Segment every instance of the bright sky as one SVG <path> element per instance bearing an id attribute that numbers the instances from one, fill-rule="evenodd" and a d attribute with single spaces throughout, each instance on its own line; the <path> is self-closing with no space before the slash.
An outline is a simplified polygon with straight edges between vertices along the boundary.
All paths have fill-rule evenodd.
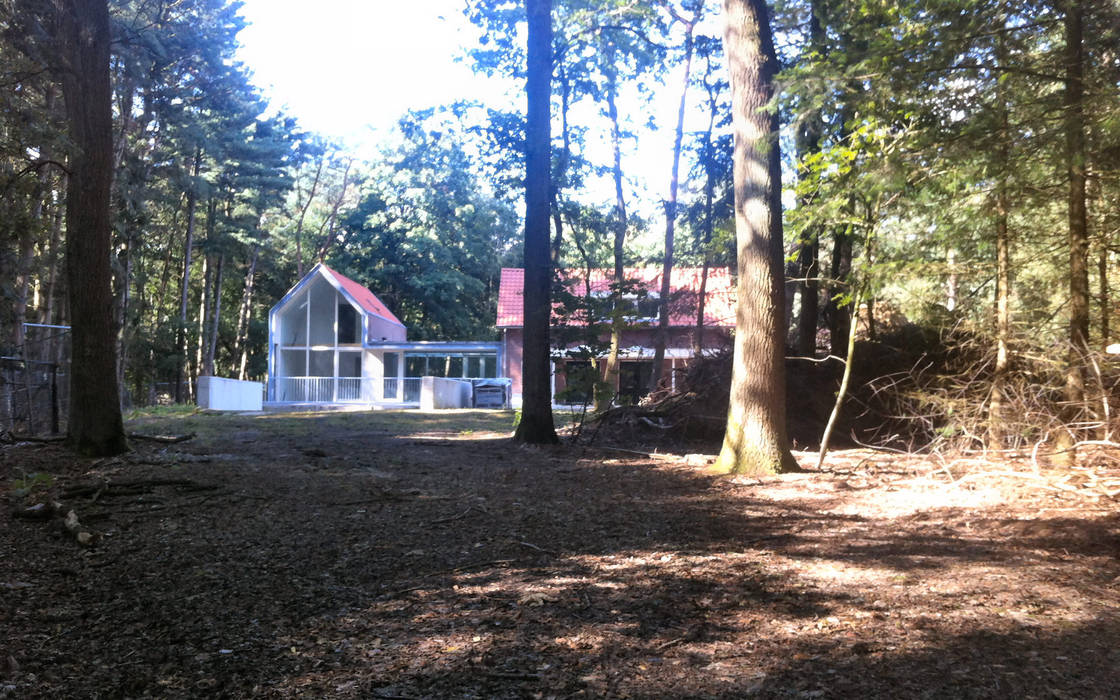
<path id="1" fill-rule="evenodd" d="M 464 0 L 244 0 L 242 14 L 250 24 L 239 36 L 242 46 L 237 56 L 253 72 L 254 80 L 274 106 L 297 118 L 303 127 L 343 142 L 361 157 L 376 158 L 378 144 L 389 137 L 399 117 L 410 108 L 425 108 L 465 99 L 482 101 L 495 108 L 524 110 L 523 84 L 475 75 L 467 63 L 457 61 L 469 47 L 478 45 L 479 31 L 463 16 Z M 634 189 L 630 208 L 649 215 L 660 216 L 657 202 L 666 189 L 679 80 L 674 69 L 657 89 L 658 99 L 650 104 L 633 95 L 623 95 L 619 102 L 628 129 L 640 136 L 641 146 L 631 140 L 625 145 L 624 170 Z M 609 163 L 610 154 L 605 121 L 598 114 L 599 106 L 584 104 L 573 118 L 594 127 L 588 138 L 589 155 L 598 162 Z M 613 201 L 613 188 L 604 176 L 589 180 L 586 193 L 606 206 Z M 700 92 L 692 91 L 689 129 L 700 129 L 705 118 L 698 108 Z M 652 133 L 642 125 L 653 116 L 663 127 Z"/>
<path id="2" fill-rule="evenodd" d="M 406 110 L 450 103 L 458 99 L 480 99 L 490 102 L 508 101 L 500 85 L 474 75 L 466 64 L 457 62 L 463 47 L 476 44 L 478 32 L 462 14 L 464 0 L 244 0 L 242 15 L 251 23 L 239 36 L 242 47 L 237 57 L 251 69 L 255 82 L 276 105 L 297 118 L 305 128 L 364 147 L 389 130 Z M 381 134 L 370 134 L 371 127 Z"/>

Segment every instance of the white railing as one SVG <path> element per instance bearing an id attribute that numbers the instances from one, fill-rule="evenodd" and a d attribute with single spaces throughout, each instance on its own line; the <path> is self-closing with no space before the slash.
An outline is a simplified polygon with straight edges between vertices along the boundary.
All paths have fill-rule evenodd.
<path id="1" fill-rule="evenodd" d="M 415 377 L 404 378 L 386 377 L 383 382 L 383 393 L 381 399 L 387 402 L 393 402 L 405 404 L 420 404 L 421 378 Z"/>
<path id="2" fill-rule="evenodd" d="M 373 402 L 374 398 L 374 380 L 355 377 L 276 377 L 275 381 L 275 401 L 281 403 L 328 403 Z"/>

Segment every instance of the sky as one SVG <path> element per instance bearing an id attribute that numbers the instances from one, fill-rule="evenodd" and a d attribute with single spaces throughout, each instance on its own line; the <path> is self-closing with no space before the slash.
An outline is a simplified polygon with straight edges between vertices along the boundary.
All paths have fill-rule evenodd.
<path id="1" fill-rule="evenodd" d="M 390 138 L 399 117 L 410 108 L 426 108 L 462 99 L 479 100 L 494 108 L 524 110 L 524 93 L 522 84 L 473 74 L 463 52 L 478 43 L 479 31 L 463 16 L 464 0 L 243 0 L 242 14 L 251 24 L 241 32 L 238 58 L 251 70 L 253 80 L 274 106 L 297 118 L 302 127 L 335 139 L 361 158 L 376 159 L 379 144 Z M 667 75 L 653 104 L 624 93 L 619 104 L 641 142 L 626 143 L 624 162 L 633 198 L 630 208 L 647 216 L 660 215 L 659 200 L 667 189 L 672 137 L 670 125 L 675 117 L 679 76 Z M 601 107 L 585 105 L 572 118 L 594 127 L 588 135 L 588 155 L 600 163 L 611 161 L 605 121 L 597 113 Z M 613 188 L 605 176 L 591 177 L 582 198 L 606 205 L 613 201 Z M 699 129 L 706 118 L 698 109 L 690 110 L 690 129 Z M 643 126 L 651 115 L 667 127 L 651 132 Z M 694 91 L 691 98 L 697 106 L 700 92 Z"/>
<path id="2" fill-rule="evenodd" d="M 254 82 L 270 99 L 273 104 L 298 119 L 303 127 L 343 141 L 362 151 L 385 136 L 405 110 L 450 103 L 459 99 L 483 99 L 489 102 L 508 102 L 517 96 L 506 96 L 501 82 L 474 75 L 466 63 L 459 62 L 463 47 L 477 43 L 478 32 L 462 14 L 464 0 L 244 0 L 242 14 L 251 24 L 238 36 L 242 45 L 237 57 L 251 69 Z"/>

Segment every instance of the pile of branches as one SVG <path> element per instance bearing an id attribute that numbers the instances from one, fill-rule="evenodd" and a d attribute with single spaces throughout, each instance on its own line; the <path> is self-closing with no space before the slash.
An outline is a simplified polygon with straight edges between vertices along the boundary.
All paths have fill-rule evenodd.
<path id="1" fill-rule="evenodd" d="M 957 452 L 993 448 L 988 411 L 995 374 L 996 342 L 990 337 L 959 326 L 947 329 L 909 324 L 882 335 L 875 341 L 857 342 L 852 379 L 832 439 L 835 446 L 865 446 L 913 452 L 932 451 Z M 1004 406 L 998 447 L 1010 451 L 1036 450 L 1063 430 L 1083 439 L 1111 440 L 1120 430 L 1115 414 L 1120 407 L 1120 362 L 1100 355 L 1085 358 L 1086 398 L 1083 406 L 1071 407 L 1063 401 L 1067 352 L 1061 347 L 1034 347 L 1024 338 L 1015 344 L 1014 360 L 1003 380 Z M 676 377 L 677 392 L 663 389 L 634 406 L 615 407 L 595 417 L 593 428 L 584 436 L 606 436 L 616 441 L 649 443 L 698 442 L 719 444 L 725 427 L 732 366 L 730 352 L 694 359 Z M 787 427 L 795 447 L 816 450 L 833 406 L 843 366 L 839 359 L 814 360 L 790 357 L 787 361 Z"/>
<path id="2" fill-rule="evenodd" d="M 1115 411 L 1120 401 L 1120 364 L 1110 356 L 1089 352 L 1080 371 L 1085 380 L 1085 400 L 1079 405 L 1069 405 L 1064 396 L 1069 354 L 1067 346 L 1042 346 L 1025 338 L 1015 339 L 1009 367 L 1002 381 L 1003 406 L 999 422 L 994 426 L 988 411 L 996 378 L 996 341 L 989 336 L 960 328 L 937 330 L 911 327 L 860 349 L 853 369 L 862 379 L 863 389 L 852 394 L 851 407 L 858 409 L 859 441 L 872 445 L 904 449 L 949 452 L 998 449 L 1014 452 L 1035 451 L 1065 432 L 1076 441 L 1089 439 L 1112 440 L 1117 428 Z M 883 355 L 893 351 L 909 365 L 884 372 L 891 362 Z"/>

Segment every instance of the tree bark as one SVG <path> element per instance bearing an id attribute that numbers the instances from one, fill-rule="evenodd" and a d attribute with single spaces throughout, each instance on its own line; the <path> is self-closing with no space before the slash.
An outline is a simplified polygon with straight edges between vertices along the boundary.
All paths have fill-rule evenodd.
<path id="1" fill-rule="evenodd" d="M 307 200 L 301 205 L 295 233 L 296 244 L 297 272 L 297 278 L 302 280 L 304 273 L 302 246 L 302 233 L 306 215 L 316 195 L 320 181 L 326 157 L 325 152 L 318 161 L 315 176 L 309 191 Z M 297 183 L 297 193 L 298 191 L 298 181 Z"/>
<path id="2" fill-rule="evenodd" d="M 852 263 L 852 233 L 848 227 L 840 227 L 834 233 L 834 239 L 830 269 L 830 289 L 829 298 L 826 304 L 826 315 L 830 333 L 830 355 L 844 357 L 851 318 L 851 304 L 842 300 L 844 294 L 849 288 L 849 275 Z M 849 212 L 854 206 L 854 202 L 849 202 Z"/>
<path id="3" fill-rule="evenodd" d="M 662 377 L 665 352 L 669 334 L 671 279 L 673 264 L 675 227 L 678 199 L 680 161 L 688 87 L 690 82 L 693 50 L 693 34 L 695 23 L 699 21 L 701 10 L 697 9 L 693 19 L 685 21 L 684 70 L 676 122 L 668 197 L 664 206 L 666 218 L 665 245 L 659 303 L 659 319 L 654 351 L 654 358 L 649 387 L 650 392 L 656 391 L 659 387 Z"/>
<path id="4" fill-rule="evenodd" d="M 1064 122 L 1068 179 L 1068 227 L 1070 282 L 1069 344 L 1064 395 L 1063 427 L 1056 442 L 1059 463 L 1072 464 L 1076 457 L 1073 447 L 1085 416 L 1085 366 L 1088 350 L 1090 302 L 1088 272 L 1088 256 L 1089 242 L 1086 207 L 1086 152 L 1084 126 L 1084 103 L 1083 9 L 1079 0 L 1070 0 L 1066 5 L 1064 21 L 1065 51 Z"/>
<path id="5" fill-rule="evenodd" d="M 255 275 L 259 253 L 259 244 L 253 244 L 251 253 L 250 261 L 246 275 L 242 301 L 239 313 L 237 331 L 235 343 L 235 357 L 239 357 L 238 378 L 243 381 L 248 379 L 247 369 L 249 354 L 248 340 L 252 311 L 252 303 L 255 280 Z"/>
<path id="6" fill-rule="evenodd" d="M 611 126 L 612 156 L 612 173 L 615 189 L 615 225 L 613 243 L 613 280 L 610 340 L 604 381 L 615 395 L 619 388 L 621 334 L 623 329 L 623 317 L 621 307 L 621 290 L 625 281 L 624 264 L 624 245 L 628 222 L 621 163 L 621 134 L 616 100 L 617 92 L 617 70 L 614 63 L 614 45 L 609 43 L 606 60 L 607 86 L 606 95 Z M 594 410 L 599 413 L 607 408 L 613 396 L 607 397 L 597 393 Z"/>
<path id="7" fill-rule="evenodd" d="M 783 236 L 781 213 L 781 174 L 777 114 L 766 109 L 773 95 L 773 79 L 778 65 L 764 0 L 724 0 L 725 28 L 723 37 L 729 64 L 734 136 L 734 185 L 738 270 L 736 328 L 728 421 L 722 449 L 715 466 L 718 471 L 753 474 L 795 471 L 799 467 L 790 452 L 785 423 Z"/>
<path id="8" fill-rule="evenodd" d="M 709 249 L 714 229 L 714 198 L 716 177 L 714 158 L 715 145 L 713 141 L 714 124 L 717 117 L 718 105 L 715 86 L 708 81 L 711 70 L 711 59 L 709 53 L 704 83 L 707 94 L 708 108 L 708 123 L 705 134 L 704 151 L 703 159 L 705 172 L 704 201 L 704 213 L 701 245 L 703 258 L 700 285 L 698 291 L 696 322 L 693 338 L 693 356 L 698 359 L 703 355 L 706 302 L 706 292 L 711 258 Z"/>
<path id="9" fill-rule="evenodd" d="M 184 368 L 188 352 L 188 343 L 186 331 L 188 316 L 189 287 L 194 239 L 194 230 L 196 218 L 197 194 L 196 184 L 200 171 L 203 151 L 199 147 L 195 149 L 190 182 L 187 193 L 185 233 L 183 263 L 180 294 L 179 325 L 177 332 L 177 347 L 180 353 L 177 365 L 177 376 L 175 394 L 176 403 L 182 403 L 184 398 Z"/>
<path id="10" fill-rule="evenodd" d="M 526 155 L 526 218 L 524 242 L 524 328 L 522 413 L 513 440 L 524 443 L 545 444 L 557 442 L 551 406 L 549 325 L 551 318 L 550 288 L 551 280 L 549 217 L 551 184 L 550 141 L 550 95 L 552 64 L 551 0 L 527 0 L 528 36 Z"/>
<path id="11" fill-rule="evenodd" d="M 806 230 L 801 232 L 798 248 L 798 267 L 800 299 L 797 332 L 797 354 L 804 357 L 814 357 L 816 352 L 817 327 L 819 322 L 819 250 L 820 226 L 812 222 Z M 797 133 L 798 158 L 801 169 L 800 177 L 805 178 L 810 174 L 800 164 L 804 163 L 806 156 L 820 152 L 820 142 L 824 129 L 823 117 L 820 109 L 814 109 L 803 121 Z M 809 51 L 823 56 L 827 48 L 826 39 L 821 18 L 821 0 L 814 0 L 810 3 L 809 26 Z M 808 204 L 812 197 L 806 196 L 802 202 Z"/>
<path id="12" fill-rule="evenodd" d="M 221 314 L 222 289 L 224 268 L 224 253 L 219 253 L 216 268 L 212 290 L 213 304 L 213 310 L 210 317 L 211 326 L 208 337 L 208 342 L 202 371 L 202 375 L 215 376 L 215 365 Z"/>
<path id="13" fill-rule="evenodd" d="M 563 235 L 563 226 L 562 213 L 560 205 L 560 189 L 565 184 L 567 170 L 570 162 L 571 148 L 571 137 L 568 119 L 571 93 L 571 83 L 565 70 L 561 67 L 559 71 L 561 106 L 561 119 L 562 149 L 559 155 L 556 170 L 556 176 L 552 181 L 550 186 L 551 196 L 551 210 L 553 221 L 554 232 L 552 240 L 551 261 L 554 268 L 560 264 L 560 260 Z"/>
<path id="14" fill-rule="evenodd" d="M 997 104 L 1000 131 L 996 157 L 1000 168 L 996 188 L 996 218 L 995 222 L 996 268 L 995 308 L 996 314 L 996 355 L 988 415 L 988 429 L 987 444 L 989 449 L 998 450 L 1004 447 L 1006 432 L 1005 406 L 1006 402 L 1006 387 L 1010 364 L 1011 315 L 1010 310 L 1011 273 L 1010 246 L 1008 223 L 1010 204 L 1008 190 L 1008 169 L 1010 165 L 1010 142 L 1009 119 L 1006 95 L 1002 84 L 997 81 Z M 1006 63 L 1004 40 L 1000 36 L 997 46 L 997 58 L 1001 64 Z"/>
<path id="15" fill-rule="evenodd" d="M 69 443 L 80 453 L 99 457 L 128 451 L 121 412 L 117 379 L 110 252 L 111 234 L 111 190 L 113 171 L 113 144 L 110 75 L 110 27 L 107 0 L 70 0 L 57 6 L 58 34 L 65 64 L 60 72 L 70 138 L 74 147 L 70 157 L 70 178 L 66 209 L 66 261 L 72 332 L 72 348 L 69 426 Z"/>

